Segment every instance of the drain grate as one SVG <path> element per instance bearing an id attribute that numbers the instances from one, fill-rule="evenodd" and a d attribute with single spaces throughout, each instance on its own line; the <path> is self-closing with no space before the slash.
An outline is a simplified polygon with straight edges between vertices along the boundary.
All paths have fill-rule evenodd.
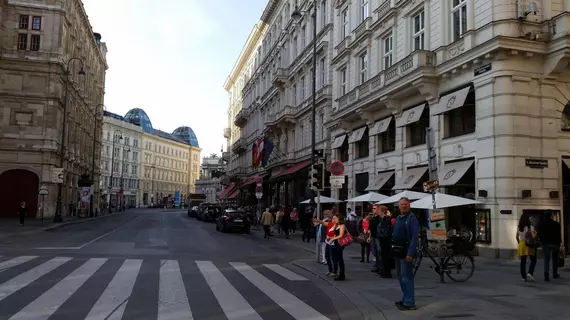
<path id="1" fill-rule="evenodd" d="M 475 315 L 473 314 L 446 314 L 444 315 L 436 315 L 436 318 L 443 319 L 447 319 L 464 318 L 475 317 Z"/>

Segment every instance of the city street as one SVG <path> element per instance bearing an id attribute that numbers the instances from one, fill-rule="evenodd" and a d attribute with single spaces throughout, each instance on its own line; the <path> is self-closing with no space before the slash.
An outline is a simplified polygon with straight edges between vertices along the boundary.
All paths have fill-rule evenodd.
<path id="1" fill-rule="evenodd" d="M 227 234 L 215 231 L 215 225 L 188 218 L 185 211 L 144 210 L 116 213 L 112 216 L 32 234 L 16 235 L 0 240 L 0 319 L 91 319 L 244 319 L 362 319 L 360 312 L 330 284 L 309 272 L 292 264 L 296 260 L 310 259 L 312 255 L 304 250 L 274 241 L 261 241 L 257 235 Z"/>

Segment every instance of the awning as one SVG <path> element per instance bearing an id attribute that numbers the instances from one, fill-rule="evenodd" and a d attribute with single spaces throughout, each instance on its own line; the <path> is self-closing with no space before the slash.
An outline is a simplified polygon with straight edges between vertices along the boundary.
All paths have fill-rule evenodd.
<path id="1" fill-rule="evenodd" d="M 441 186 L 446 186 L 455 185 L 465 174 L 473 164 L 475 160 L 468 160 L 462 161 L 449 163 L 445 164 L 443 169 L 439 171 L 438 177 L 440 187 Z"/>
<path id="2" fill-rule="evenodd" d="M 240 193 L 240 190 L 238 189 L 229 196 L 228 199 L 232 199 L 236 198 Z"/>
<path id="3" fill-rule="evenodd" d="M 288 175 L 293 174 L 303 169 L 311 164 L 311 161 L 305 161 L 283 170 L 276 174 L 273 178 L 282 177 Z"/>
<path id="4" fill-rule="evenodd" d="M 252 177 L 246 180 L 241 186 L 242 187 L 248 186 L 254 183 L 256 183 L 259 178 L 259 176 L 254 176 L 256 177 Z"/>
<path id="5" fill-rule="evenodd" d="M 424 103 L 420 105 L 403 111 L 400 117 L 396 118 L 396 127 L 403 127 L 416 122 L 419 121 L 424 110 L 426 105 L 425 103 Z"/>
<path id="6" fill-rule="evenodd" d="M 372 136 L 380 134 L 384 132 L 388 129 L 392 119 L 392 116 L 388 117 L 375 123 L 373 127 L 369 130 L 369 136 Z"/>
<path id="7" fill-rule="evenodd" d="M 395 186 L 391 190 L 404 190 L 411 189 L 422 177 L 427 171 L 429 167 L 425 166 L 423 167 L 419 167 L 406 170 L 401 178 L 397 180 Z"/>
<path id="8" fill-rule="evenodd" d="M 349 138 L 348 142 L 350 143 L 354 143 L 359 141 L 362 139 L 367 128 L 367 126 L 364 126 L 352 132 L 352 133 Z"/>
<path id="9" fill-rule="evenodd" d="M 366 191 L 376 191 L 382 188 L 385 184 L 395 173 L 394 171 L 387 171 L 389 172 L 385 172 L 379 173 L 375 180 L 364 190 Z"/>
<path id="10" fill-rule="evenodd" d="M 460 90 L 455 91 L 440 98 L 439 102 L 430 107 L 430 115 L 438 115 L 452 110 L 463 106 L 471 88 L 472 87 L 467 87 Z"/>
<path id="11" fill-rule="evenodd" d="M 235 183 L 231 183 L 219 196 L 219 199 L 223 199 L 224 198 L 232 191 L 235 186 Z"/>
<path id="12" fill-rule="evenodd" d="M 345 141 L 347 136 L 346 134 L 342 134 L 342 135 L 336 137 L 332 143 L 331 145 L 331 149 L 336 149 L 341 147 Z"/>
<path id="13" fill-rule="evenodd" d="M 570 169 L 570 159 L 562 159 L 563 163 Z"/>

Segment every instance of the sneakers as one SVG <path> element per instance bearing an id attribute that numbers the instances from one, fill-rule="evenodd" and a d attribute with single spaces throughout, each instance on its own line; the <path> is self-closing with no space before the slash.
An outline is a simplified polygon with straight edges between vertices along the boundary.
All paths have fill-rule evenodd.
<path id="1" fill-rule="evenodd" d="M 527 275 L 527 280 L 531 282 L 534 282 L 535 280 L 535 279 L 529 272 Z"/>
<path id="2" fill-rule="evenodd" d="M 417 309 L 415 305 L 405 305 L 402 301 L 398 301 L 394 303 L 398 309 L 402 311 L 406 311 L 415 310 Z"/>
<path id="3" fill-rule="evenodd" d="M 336 274 L 332 272 L 328 272 L 326 275 L 329 277 L 333 278 L 337 276 Z"/>

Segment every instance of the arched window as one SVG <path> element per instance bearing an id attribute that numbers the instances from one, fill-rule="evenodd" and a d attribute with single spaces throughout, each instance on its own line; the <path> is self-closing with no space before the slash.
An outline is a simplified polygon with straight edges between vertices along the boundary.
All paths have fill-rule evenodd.
<path id="1" fill-rule="evenodd" d="M 568 102 L 565 106 L 562 112 L 561 119 L 561 130 L 566 131 L 570 131 L 570 102 Z"/>

